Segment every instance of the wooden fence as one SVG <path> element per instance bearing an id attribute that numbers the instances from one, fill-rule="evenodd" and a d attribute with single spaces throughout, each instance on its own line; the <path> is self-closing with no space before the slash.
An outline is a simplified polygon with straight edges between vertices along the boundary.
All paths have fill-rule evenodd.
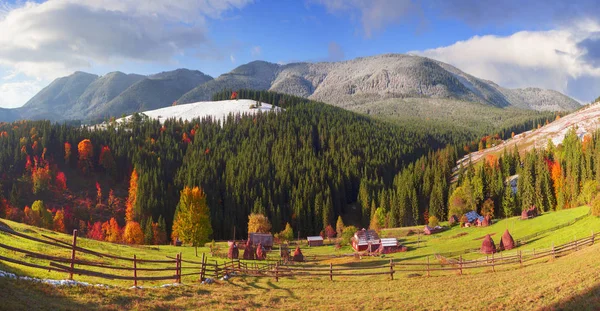
<path id="1" fill-rule="evenodd" d="M 592 232 L 591 236 L 548 249 L 532 251 L 525 255 L 520 249 L 510 255 L 505 252 L 494 254 L 475 260 L 463 260 L 462 255 L 458 259 L 442 258 L 433 263 L 428 256 L 424 262 L 410 261 L 395 261 L 391 259 L 387 264 L 368 267 L 322 266 L 283 265 L 281 261 L 271 262 L 229 260 L 223 263 L 210 260 L 203 253 L 201 261 L 183 259 L 181 253 L 167 257 L 163 260 L 153 260 L 139 258 L 135 255 L 130 258 L 97 252 L 77 246 L 77 231 L 74 230 L 72 243 L 70 243 L 43 235 L 47 240 L 29 236 L 0 226 L 0 231 L 19 237 L 47 245 L 71 250 L 71 258 L 47 255 L 0 243 L 0 248 L 23 254 L 27 257 L 50 261 L 48 266 L 26 262 L 0 255 L 0 260 L 33 268 L 64 273 L 69 275 L 69 279 L 73 279 L 73 274 L 115 280 L 124 280 L 133 281 L 133 286 L 138 286 L 138 281 L 155 281 L 172 280 L 177 283 L 182 283 L 182 277 L 197 276 L 200 282 L 209 277 L 219 278 L 234 273 L 248 276 L 273 278 L 277 281 L 281 278 L 312 277 L 327 277 L 332 281 L 340 277 L 371 276 L 383 275 L 393 280 L 395 273 L 414 273 L 419 272 L 431 276 L 431 272 L 442 271 L 451 272 L 462 275 L 464 270 L 475 269 L 487 269 L 494 273 L 497 267 L 512 265 L 522 267 L 525 263 L 543 258 L 555 258 L 594 244 L 596 234 Z M 78 252 L 102 258 L 109 258 L 124 264 L 120 265 L 109 265 L 91 260 L 76 259 Z M 101 268 L 109 270 L 113 273 L 94 271 L 89 268 Z M 147 273 L 152 275 L 139 276 Z"/>

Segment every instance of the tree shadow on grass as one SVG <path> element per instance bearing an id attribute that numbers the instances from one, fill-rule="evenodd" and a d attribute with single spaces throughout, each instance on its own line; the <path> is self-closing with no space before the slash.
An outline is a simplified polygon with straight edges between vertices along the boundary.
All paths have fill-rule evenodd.
<path id="1" fill-rule="evenodd" d="M 74 301 L 64 294 L 56 290 L 53 286 L 27 281 L 17 280 L 5 278 L 0 278 L 0 291 L 6 299 L 2 299 L 2 303 L 0 309 L 9 310 L 94 310 L 100 307 L 96 304 L 90 303 L 83 303 Z"/>
<path id="2" fill-rule="evenodd" d="M 581 294 L 573 296 L 569 298 L 563 300 L 553 305 L 546 307 L 540 309 L 542 310 L 570 310 L 587 311 L 600 310 L 600 285 L 596 285 L 596 286 Z"/>

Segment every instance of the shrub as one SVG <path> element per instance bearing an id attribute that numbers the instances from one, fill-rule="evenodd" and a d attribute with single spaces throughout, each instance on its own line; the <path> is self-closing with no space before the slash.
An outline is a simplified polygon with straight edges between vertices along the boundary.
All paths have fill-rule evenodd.
<path id="1" fill-rule="evenodd" d="M 348 226 L 344 228 L 342 234 L 342 239 L 341 244 L 344 245 L 349 245 L 352 238 L 356 231 L 358 231 L 358 229 L 356 227 L 352 226 Z"/>
<path id="2" fill-rule="evenodd" d="M 435 216 L 430 216 L 428 220 L 428 223 L 429 227 L 435 227 L 439 225 L 439 221 L 437 217 Z"/>
<path id="3" fill-rule="evenodd" d="M 600 194 L 599 194 L 592 200 L 591 207 L 591 211 L 592 215 L 596 216 L 600 216 Z"/>

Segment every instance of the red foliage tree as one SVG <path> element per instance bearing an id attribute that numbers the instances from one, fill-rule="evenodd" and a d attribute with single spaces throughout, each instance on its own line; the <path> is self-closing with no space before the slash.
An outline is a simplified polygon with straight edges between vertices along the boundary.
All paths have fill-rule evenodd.
<path id="1" fill-rule="evenodd" d="M 327 225 L 327 226 L 324 231 L 325 235 L 328 239 L 335 237 L 336 233 L 335 229 L 330 225 Z"/>
<path id="2" fill-rule="evenodd" d="M 67 180 L 65 174 L 62 172 L 58 172 L 56 176 L 56 180 L 55 183 L 57 190 L 62 191 L 66 190 L 67 189 L 67 185 L 66 184 Z"/>
<path id="3" fill-rule="evenodd" d="M 238 99 L 238 93 L 234 91 L 235 92 L 232 92 L 230 100 L 231 98 L 231 100 Z"/>
<path id="4" fill-rule="evenodd" d="M 105 239 L 104 232 L 102 228 L 102 223 L 98 221 L 99 222 L 96 222 L 92 225 L 88 225 L 88 230 L 87 237 L 93 239 L 101 241 Z"/>

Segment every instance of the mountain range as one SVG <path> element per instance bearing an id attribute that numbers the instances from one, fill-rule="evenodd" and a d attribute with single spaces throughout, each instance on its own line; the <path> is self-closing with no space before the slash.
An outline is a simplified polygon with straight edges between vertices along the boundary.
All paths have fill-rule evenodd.
<path id="1" fill-rule="evenodd" d="M 10 121 L 18 119 L 48 119 L 53 121 L 76 120 L 95 120 L 169 106 L 175 102 L 182 104 L 211 100 L 214 93 L 227 89 L 245 89 L 268 90 L 304 97 L 360 112 L 385 111 L 399 107 L 407 103 L 427 105 L 435 98 L 437 105 L 446 101 L 472 103 L 501 108 L 517 108 L 542 111 L 571 111 L 581 107 L 578 102 L 556 91 L 536 88 L 510 89 L 499 86 L 493 82 L 472 76 L 448 64 L 420 56 L 397 54 L 386 54 L 340 62 L 296 63 L 282 65 L 261 61 L 255 61 L 238 67 L 233 70 L 214 79 L 197 70 L 179 69 L 147 76 L 114 72 L 101 76 L 80 72 L 57 79 L 33 97 L 23 107 L 12 109 L 0 109 L 0 121 Z"/>

